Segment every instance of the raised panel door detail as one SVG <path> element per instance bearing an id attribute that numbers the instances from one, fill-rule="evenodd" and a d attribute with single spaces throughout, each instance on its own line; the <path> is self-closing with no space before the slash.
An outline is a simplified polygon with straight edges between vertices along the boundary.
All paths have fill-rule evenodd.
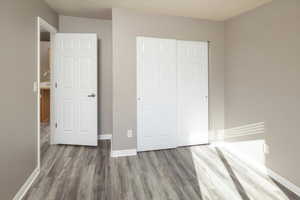
<path id="1" fill-rule="evenodd" d="M 62 83 L 62 87 L 67 88 L 73 88 L 73 79 L 75 78 L 74 75 L 75 65 L 75 61 L 74 63 L 75 58 L 69 57 L 62 57 L 61 60 L 62 63 L 61 64 L 63 73 L 62 74 L 63 76 L 61 81 Z"/>
<path id="2" fill-rule="evenodd" d="M 75 115 L 73 101 L 71 100 L 64 100 L 63 105 L 62 103 L 62 107 L 63 121 L 62 119 L 63 130 L 65 133 L 68 132 L 72 132 L 74 129 L 74 113 Z"/>
<path id="3" fill-rule="evenodd" d="M 66 34 L 60 33 L 55 35 L 55 47 L 54 52 L 55 62 L 54 71 L 54 80 L 57 84 L 57 88 L 55 90 L 55 119 L 57 122 L 57 127 L 54 138 L 54 143 L 61 144 L 83 145 L 96 146 L 98 141 L 97 108 L 97 100 L 98 96 L 97 89 L 97 38 L 96 34 Z"/>
<path id="4" fill-rule="evenodd" d="M 80 75 L 79 73 L 80 85 L 80 89 L 86 89 L 90 88 L 94 89 L 94 84 L 93 80 L 92 62 L 89 58 L 79 58 L 79 67 Z"/>

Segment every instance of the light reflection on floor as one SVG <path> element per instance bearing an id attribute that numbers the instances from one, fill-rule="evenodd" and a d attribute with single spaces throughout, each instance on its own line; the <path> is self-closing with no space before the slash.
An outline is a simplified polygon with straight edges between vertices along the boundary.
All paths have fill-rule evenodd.
<path id="1" fill-rule="evenodd" d="M 252 168 L 224 149 L 220 148 L 210 147 L 196 146 L 191 148 L 200 188 L 202 193 L 203 199 L 212 199 L 235 200 L 287 200 L 295 200 L 288 197 L 282 190 L 268 175 L 256 170 Z"/>
<path id="2" fill-rule="evenodd" d="M 173 191 L 175 198 L 176 192 L 172 188 L 169 181 L 174 182 L 182 182 L 188 186 L 184 188 L 190 192 L 193 190 L 188 187 L 192 180 L 197 183 L 195 187 L 197 188 L 194 192 L 198 193 L 199 197 L 189 199 L 197 199 L 201 196 L 203 200 L 292 200 L 300 200 L 300 199 L 281 186 L 276 184 L 267 174 L 252 168 L 230 153 L 221 147 L 217 148 L 213 146 L 194 146 L 175 149 L 141 153 L 139 156 L 135 157 L 120 158 L 114 159 L 111 165 L 117 164 L 123 167 L 124 171 L 123 177 L 138 179 L 137 172 L 128 170 L 125 163 L 131 162 L 132 166 L 137 167 L 142 166 L 151 169 L 144 173 L 146 183 L 153 183 L 153 188 L 160 183 L 162 185 L 158 188 L 162 191 Z M 41 151 L 42 155 L 46 153 L 49 146 L 49 134 L 41 134 L 41 143 L 43 147 Z M 169 172 L 174 171 L 170 174 L 178 174 L 181 176 L 175 178 L 170 176 L 168 180 L 163 172 Z M 169 163 L 166 171 L 162 170 L 158 174 L 156 169 L 160 169 L 161 165 Z M 49 127 L 42 127 L 43 132 L 49 132 Z M 156 188 L 152 190 L 153 194 L 159 194 Z M 147 165 L 150 161 L 154 161 L 153 165 Z M 120 187 L 116 187 L 116 191 L 119 191 Z M 60 146 L 52 148 L 64 148 Z M 156 177 L 152 174 L 161 175 Z M 182 172 L 186 169 L 186 173 Z M 183 155 L 178 157 L 178 154 Z M 169 190 L 163 190 L 167 188 Z"/>

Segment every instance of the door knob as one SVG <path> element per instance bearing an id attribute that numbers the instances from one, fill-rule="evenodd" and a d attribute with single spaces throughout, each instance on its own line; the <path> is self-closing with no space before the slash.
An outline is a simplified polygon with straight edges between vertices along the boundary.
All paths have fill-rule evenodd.
<path id="1" fill-rule="evenodd" d="M 87 96 L 89 97 L 93 97 L 97 96 L 93 93 L 89 95 Z"/>

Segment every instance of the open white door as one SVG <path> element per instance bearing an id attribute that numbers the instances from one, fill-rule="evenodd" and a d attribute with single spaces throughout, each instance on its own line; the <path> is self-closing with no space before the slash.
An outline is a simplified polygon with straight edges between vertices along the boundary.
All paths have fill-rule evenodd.
<path id="1" fill-rule="evenodd" d="M 191 145 L 206 144 L 209 142 L 208 137 L 208 57 L 208 42 L 186 41 L 177 41 L 177 56 L 178 78 L 178 131 L 179 135 L 178 146 L 186 146 Z"/>
<path id="2" fill-rule="evenodd" d="M 55 101 L 54 106 L 54 117 L 56 125 L 53 142 L 56 144 L 65 144 L 80 145 L 97 146 L 97 62 L 97 38 L 96 34 L 67 34 L 59 33 L 55 35 L 54 46 L 54 67 L 53 71 L 54 97 Z"/>

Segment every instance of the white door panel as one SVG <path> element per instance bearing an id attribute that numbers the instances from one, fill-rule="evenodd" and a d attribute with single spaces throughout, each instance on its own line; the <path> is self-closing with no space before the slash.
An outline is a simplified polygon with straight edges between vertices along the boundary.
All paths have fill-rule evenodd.
<path id="1" fill-rule="evenodd" d="M 57 124 L 56 131 L 54 137 L 54 143 L 61 144 L 86 145 L 93 146 L 97 146 L 97 39 L 96 34 L 62 34 L 60 33 L 55 35 L 55 43 L 54 58 L 55 62 L 54 69 L 54 77 L 57 87 L 55 90 L 55 117 Z"/>
<path id="2" fill-rule="evenodd" d="M 208 144 L 208 42 L 178 41 L 177 42 L 177 56 L 178 78 L 178 120 L 179 146 L 195 145 L 200 144 Z"/>
<path id="3" fill-rule="evenodd" d="M 139 37 L 137 39 L 137 94 L 138 100 L 137 105 L 138 125 L 137 129 L 138 145 L 138 151 L 142 151 L 173 148 L 180 146 L 184 146 L 202 144 L 208 144 L 208 42 L 179 41 L 166 39 Z"/>
<path id="4" fill-rule="evenodd" d="M 138 54 L 137 59 L 137 75 L 138 117 L 138 151 L 155 150 L 160 149 L 175 148 L 177 145 L 177 129 L 176 125 L 177 121 L 176 113 L 177 113 L 176 99 L 177 93 L 176 85 L 177 80 L 176 63 L 176 40 L 175 40 L 139 37 L 137 39 L 137 50 Z"/>

